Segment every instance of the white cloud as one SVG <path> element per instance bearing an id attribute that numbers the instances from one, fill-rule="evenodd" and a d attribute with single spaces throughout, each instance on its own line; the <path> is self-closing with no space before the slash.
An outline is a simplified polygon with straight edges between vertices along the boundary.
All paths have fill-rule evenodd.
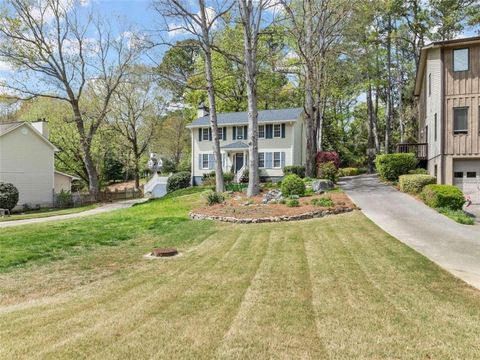
<path id="1" fill-rule="evenodd" d="M 0 60 L 0 72 L 2 71 L 6 72 L 14 70 L 13 69 L 10 64 L 9 64 L 5 62 Z"/>

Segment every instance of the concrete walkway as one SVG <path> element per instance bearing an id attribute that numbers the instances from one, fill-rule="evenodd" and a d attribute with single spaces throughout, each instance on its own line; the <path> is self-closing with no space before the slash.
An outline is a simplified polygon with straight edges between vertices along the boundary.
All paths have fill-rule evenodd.
<path id="1" fill-rule="evenodd" d="M 62 215 L 58 215 L 49 217 L 37 218 L 21 220 L 16 220 L 0 222 L 0 229 L 3 228 L 18 226 L 32 224 L 63 220 L 79 218 L 94 215 L 105 213 L 117 210 L 131 207 L 135 204 L 144 202 L 149 199 L 140 198 L 142 199 L 135 199 L 106 204 L 93 209 L 77 213 Z"/>
<path id="2" fill-rule="evenodd" d="M 362 210 L 364 214 L 385 231 L 433 261 L 454 275 L 480 290 L 480 225 L 469 226 L 459 224 L 440 214 L 414 198 L 380 182 L 375 175 L 363 175 L 359 176 L 341 179 L 340 186 Z"/>

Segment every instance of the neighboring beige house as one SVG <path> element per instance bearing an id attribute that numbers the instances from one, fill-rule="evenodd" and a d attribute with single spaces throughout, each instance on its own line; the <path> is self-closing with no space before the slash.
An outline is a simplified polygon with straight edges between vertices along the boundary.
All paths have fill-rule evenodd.
<path id="1" fill-rule="evenodd" d="M 262 180 L 279 181 L 283 176 L 283 167 L 290 165 L 304 165 L 306 152 L 305 137 L 305 129 L 303 119 L 303 109 L 299 108 L 288 108 L 290 109 L 264 110 L 258 112 L 258 143 L 260 176 Z M 248 127 L 247 112 L 218 113 L 218 121 L 222 159 L 222 165 L 224 172 L 232 171 L 238 180 L 248 166 Z M 199 109 L 198 118 L 187 127 L 191 130 L 192 154 L 192 182 L 195 186 L 201 183 L 203 174 L 214 171 L 214 161 L 211 131 L 208 114 Z"/>
<path id="2" fill-rule="evenodd" d="M 424 143 L 418 145 L 417 154 L 426 160 L 428 171 L 437 177 L 439 183 L 456 185 L 467 195 L 471 197 L 474 203 L 480 203 L 480 37 L 472 37 L 463 39 L 435 42 L 423 48 L 421 53 L 415 88 L 415 95 L 419 97 L 419 142 Z"/>
<path id="3" fill-rule="evenodd" d="M 26 204 L 32 207 L 41 206 L 51 206 L 53 202 L 53 193 L 63 189 L 70 192 L 73 176 L 54 171 L 54 153 L 59 150 L 48 140 L 48 130 L 47 123 L 43 121 L 33 123 L 20 122 L 0 124 L 0 182 L 11 183 L 16 186 L 19 192 L 19 200 L 17 208 L 21 208 Z"/>

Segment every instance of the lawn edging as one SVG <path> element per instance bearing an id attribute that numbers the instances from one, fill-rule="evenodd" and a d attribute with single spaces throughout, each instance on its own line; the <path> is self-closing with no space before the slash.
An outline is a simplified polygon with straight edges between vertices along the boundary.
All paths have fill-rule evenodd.
<path id="1" fill-rule="evenodd" d="M 346 207 L 336 207 L 335 209 L 317 210 L 308 212 L 301 214 L 269 217 L 255 218 L 240 218 L 225 216 L 212 215 L 204 214 L 192 211 L 188 214 L 192 220 L 214 220 L 238 224 L 260 223 L 277 222 L 297 221 L 323 217 L 327 216 L 340 214 L 350 212 L 357 209 Z"/>

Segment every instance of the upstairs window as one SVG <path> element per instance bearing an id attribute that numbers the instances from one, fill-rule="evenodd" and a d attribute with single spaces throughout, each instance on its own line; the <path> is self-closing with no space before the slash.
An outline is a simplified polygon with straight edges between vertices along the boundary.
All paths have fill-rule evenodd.
<path id="1" fill-rule="evenodd" d="M 265 125 L 259 125 L 258 130 L 258 137 L 261 138 L 265 138 Z"/>
<path id="2" fill-rule="evenodd" d="M 219 140 L 223 140 L 224 136 L 224 128 L 220 127 L 219 129 L 218 127 L 218 136 Z"/>
<path id="3" fill-rule="evenodd" d="M 454 72 L 464 71 L 468 71 L 469 69 L 469 51 L 468 47 L 463 49 L 457 49 L 453 50 L 453 68 Z"/>
<path id="4" fill-rule="evenodd" d="M 279 124 L 274 124 L 274 137 L 281 137 L 281 125 Z"/>
<path id="5" fill-rule="evenodd" d="M 203 128 L 202 130 L 201 128 L 202 134 L 202 140 L 207 141 L 209 140 L 209 128 Z"/>
<path id="6" fill-rule="evenodd" d="M 468 132 L 468 107 L 456 107 L 458 108 L 453 108 L 454 134 L 467 134 Z"/>

